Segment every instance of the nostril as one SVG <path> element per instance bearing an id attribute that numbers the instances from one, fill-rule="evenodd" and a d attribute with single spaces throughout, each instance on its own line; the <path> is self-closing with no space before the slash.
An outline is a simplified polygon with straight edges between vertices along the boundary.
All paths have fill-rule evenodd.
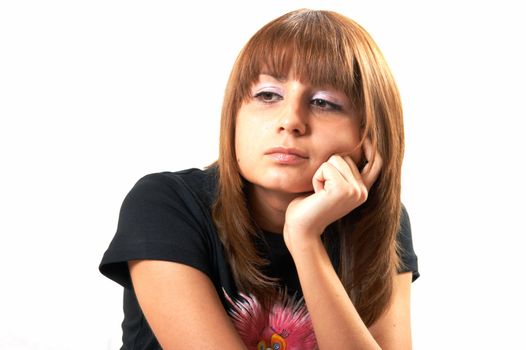
<path id="1" fill-rule="evenodd" d="M 293 126 L 289 125 L 282 125 L 278 127 L 279 132 L 287 132 L 291 133 L 295 135 L 301 135 L 305 134 L 307 130 L 307 126 L 305 125 L 297 125 Z"/>

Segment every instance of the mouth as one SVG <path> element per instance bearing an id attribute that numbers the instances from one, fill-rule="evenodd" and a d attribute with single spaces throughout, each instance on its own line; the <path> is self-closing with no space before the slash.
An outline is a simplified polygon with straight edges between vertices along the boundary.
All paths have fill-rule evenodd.
<path id="1" fill-rule="evenodd" d="M 299 150 L 295 148 L 279 147 L 273 147 L 266 151 L 264 155 L 267 155 L 274 160 L 281 164 L 295 164 L 300 163 L 304 161 L 309 158 L 306 152 Z"/>

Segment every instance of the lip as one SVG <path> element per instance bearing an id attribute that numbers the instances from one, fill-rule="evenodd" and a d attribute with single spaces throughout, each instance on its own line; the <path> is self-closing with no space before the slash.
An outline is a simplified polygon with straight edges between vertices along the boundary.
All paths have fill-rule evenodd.
<path id="1" fill-rule="evenodd" d="M 279 153 L 284 154 L 293 155 L 298 157 L 307 159 L 308 157 L 306 153 L 302 151 L 295 148 L 290 148 L 279 146 L 278 147 L 274 147 L 269 149 L 265 152 L 266 155 Z"/>
<path id="2" fill-rule="evenodd" d="M 281 164 L 296 164 L 302 162 L 308 158 L 307 154 L 304 152 L 295 148 L 289 148 L 280 146 L 278 147 L 274 147 L 267 150 L 264 154 L 270 156 L 274 160 Z"/>

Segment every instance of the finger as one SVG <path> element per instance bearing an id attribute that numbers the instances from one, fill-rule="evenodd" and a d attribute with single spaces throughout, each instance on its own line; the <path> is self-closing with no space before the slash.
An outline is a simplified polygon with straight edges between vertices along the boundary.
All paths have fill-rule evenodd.
<path id="1" fill-rule="evenodd" d="M 363 180 L 362 175 L 359 169 L 353 159 L 348 155 L 342 156 L 334 155 L 329 158 L 328 162 L 336 167 L 340 172 L 348 184 L 360 191 L 367 192 L 368 190 Z"/>
<path id="2" fill-rule="evenodd" d="M 328 162 L 324 162 L 317 170 L 314 175 L 312 180 L 313 182 L 313 187 L 315 192 L 325 189 L 334 185 L 334 184 L 345 180 L 339 170 L 332 164 Z"/>
<path id="3" fill-rule="evenodd" d="M 332 165 L 332 161 L 336 161 L 339 164 L 340 168 L 336 169 L 341 173 L 340 167 L 345 169 L 345 178 L 341 177 L 345 182 L 339 190 L 340 194 L 343 191 L 351 195 L 354 200 L 363 203 L 367 199 L 368 191 L 363 181 L 362 176 L 357 166 L 351 157 L 348 155 L 343 157 L 339 156 L 334 156 L 330 158 L 331 162 L 330 164 Z M 328 186 L 326 183 L 325 188 L 330 190 L 330 183 Z"/>
<path id="4" fill-rule="evenodd" d="M 323 168 L 325 164 L 324 162 L 316 171 L 312 179 L 313 188 L 315 193 L 320 192 L 318 191 L 323 190 L 324 186 L 325 178 L 323 174 Z"/>
<path id="5" fill-rule="evenodd" d="M 364 152 L 368 162 L 363 169 L 361 173 L 365 185 L 368 190 L 370 189 L 378 177 L 381 171 L 383 165 L 383 161 L 378 151 L 374 152 L 374 162 L 373 159 L 373 151 L 372 144 L 369 138 L 364 141 Z"/>
<path id="6" fill-rule="evenodd" d="M 364 200 L 366 200 L 368 193 L 369 189 L 365 184 L 361 173 L 355 162 L 354 162 L 350 156 L 343 157 L 347 162 L 352 171 L 353 174 L 354 188 L 361 193 L 361 197 L 363 196 Z M 352 184 L 352 182 L 349 183 Z"/>
<path id="7" fill-rule="evenodd" d="M 342 158 L 345 160 L 345 161 L 350 170 L 351 170 L 353 179 L 356 181 L 361 183 L 363 181 L 362 179 L 362 175 L 358 167 L 354 161 L 350 156 L 346 156 Z"/>
<path id="8" fill-rule="evenodd" d="M 362 176 L 359 169 L 353 159 L 348 155 L 344 156 L 330 156 L 328 163 L 335 165 L 349 185 L 351 185 L 358 190 L 367 192 L 367 189 L 363 181 Z"/>
<path id="9" fill-rule="evenodd" d="M 349 156 L 337 155 L 332 155 L 327 162 L 335 167 L 341 174 L 344 179 L 348 182 L 354 181 L 356 174 L 349 163 Z M 355 165 L 353 161 L 351 159 L 351 164 Z"/>
<path id="10" fill-rule="evenodd" d="M 367 161 L 369 161 L 372 159 L 373 153 L 373 149 L 371 140 L 368 136 L 364 141 L 363 148 L 364 154 Z"/>

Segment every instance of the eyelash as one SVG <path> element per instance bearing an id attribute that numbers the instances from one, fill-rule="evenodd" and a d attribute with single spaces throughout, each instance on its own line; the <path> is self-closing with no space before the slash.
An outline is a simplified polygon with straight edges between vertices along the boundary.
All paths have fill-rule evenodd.
<path id="1" fill-rule="evenodd" d="M 267 91 L 262 91 L 257 93 L 254 96 L 254 98 L 264 103 L 268 103 L 266 104 L 272 103 L 277 101 L 275 100 L 268 100 L 264 99 L 265 94 L 267 97 L 271 96 L 272 98 L 277 97 L 279 97 L 279 100 L 283 100 L 282 96 L 276 93 Z"/>
<path id="2" fill-rule="evenodd" d="M 322 103 L 328 106 L 330 108 L 325 108 L 315 104 L 315 107 L 324 110 L 336 111 L 340 111 L 342 110 L 342 106 L 337 104 L 320 98 L 316 98 L 311 101 L 311 103 L 317 102 L 315 103 Z"/>
<path id="3" fill-rule="evenodd" d="M 321 98 L 317 98 L 310 101 L 313 106 L 318 109 L 324 111 L 342 111 L 342 106 L 332 102 L 326 100 Z M 274 103 L 279 100 L 283 100 L 283 97 L 277 93 L 266 91 L 255 93 L 254 98 L 263 103 L 268 104 Z M 271 100 L 266 99 L 263 97 L 271 97 Z M 319 106 L 321 104 L 327 105 L 325 107 Z M 273 99 L 277 97 L 279 99 Z"/>

